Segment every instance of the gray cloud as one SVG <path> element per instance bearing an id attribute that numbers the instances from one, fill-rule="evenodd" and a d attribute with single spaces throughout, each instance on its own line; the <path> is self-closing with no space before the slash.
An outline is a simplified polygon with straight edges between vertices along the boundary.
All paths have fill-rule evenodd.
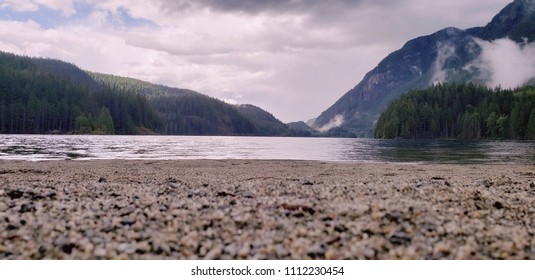
<path id="1" fill-rule="evenodd" d="M 229 12 L 231 13 L 238 12 L 250 14 L 267 13 L 308 13 L 312 11 L 324 9 L 329 10 L 343 10 L 349 7 L 355 7 L 364 3 L 381 3 L 390 1 L 349 0 L 333 0 L 329 1 L 321 0 L 240 0 L 208 0 L 186 1 L 160 0 L 165 7 L 172 11 L 182 11 L 194 8 L 208 8 L 216 11 Z"/>

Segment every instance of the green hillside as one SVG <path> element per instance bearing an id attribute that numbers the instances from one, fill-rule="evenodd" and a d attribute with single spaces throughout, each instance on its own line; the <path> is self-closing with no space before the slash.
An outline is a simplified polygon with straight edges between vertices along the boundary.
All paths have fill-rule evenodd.
<path id="1" fill-rule="evenodd" d="M 83 71 L 71 64 L 55 60 L 24 57 L 6 53 L 0 51 L 0 133 L 87 133 L 110 134 L 136 134 L 158 130 L 160 125 L 159 119 L 149 105 L 144 97 L 129 91 L 101 86 Z"/>
<path id="2" fill-rule="evenodd" d="M 234 106 L 191 90 L 174 88 L 129 78 L 83 71 L 74 65 L 57 60 L 26 57 L 0 52 L 0 133 L 29 133 L 124 134 L 208 135 L 287 136 L 294 134 L 289 128 L 267 112 L 255 106 Z"/>
<path id="3" fill-rule="evenodd" d="M 375 138 L 451 138 L 474 139 L 535 139 L 535 87 L 529 86 L 513 90 L 492 89 L 472 84 L 440 84 L 429 88 L 412 90 L 388 106 L 386 110 L 380 116 L 375 129 Z"/>
<path id="4" fill-rule="evenodd" d="M 194 91 L 153 84 L 135 79 L 96 73 L 88 73 L 99 83 L 115 88 L 131 90 L 139 93 L 148 98 L 151 105 L 163 122 L 160 134 L 175 135 L 220 135 L 273 136 L 287 136 L 292 134 L 288 127 L 267 112 L 255 106 L 249 105 L 242 105 L 234 106 Z"/>

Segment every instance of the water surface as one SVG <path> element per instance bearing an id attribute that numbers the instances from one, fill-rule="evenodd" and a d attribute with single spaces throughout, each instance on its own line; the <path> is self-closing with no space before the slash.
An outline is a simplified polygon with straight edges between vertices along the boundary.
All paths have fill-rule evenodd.
<path id="1" fill-rule="evenodd" d="M 377 162 L 438 163 L 535 164 L 535 141 L 476 141 L 436 140 L 393 140 L 371 139 L 316 138 L 237 137 L 189 136 L 110 136 L 76 135 L 0 135 L 0 159 L 9 160 L 49 160 L 72 159 L 82 160 L 105 159 L 141 159 L 162 160 L 185 159 L 267 159 Z"/>

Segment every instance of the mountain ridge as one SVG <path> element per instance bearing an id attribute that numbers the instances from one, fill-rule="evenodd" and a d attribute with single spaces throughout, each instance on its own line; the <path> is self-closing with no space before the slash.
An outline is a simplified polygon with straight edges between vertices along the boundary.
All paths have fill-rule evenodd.
<path id="1" fill-rule="evenodd" d="M 21 56 L 0 51 L 0 133 L 54 133 L 109 134 L 153 134 L 157 133 L 171 135 L 229 135 L 252 136 L 294 136 L 295 132 L 266 111 L 253 105 L 247 105 L 242 108 L 191 90 L 158 85 L 132 78 L 85 71 L 70 63 L 55 59 L 40 58 Z"/>
<path id="2" fill-rule="evenodd" d="M 474 62 L 482 53 L 482 49 L 476 40 L 492 40 L 511 37 L 517 43 L 533 42 L 535 38 L 535 0 L 517 0 L 505 6 L 486 26 L 470 28 L 463 30 L 453 27 L 448 27 L 431 34 L 415 38 L 408 41 L 399 49 L 391 53 L 374 68 L 366 74 L 362 80 L 316 118 L 313 127 L 320 130 L 332 124 L 334 120 L 343 120 L 336 129 L 346 135 L 361 137 L 372 137 L 374 126 L 380 114 L 388 104 L 410 89 L 417 88 L 423 88 L 439 82 L 470 82 L 483 83 L 480 73 L 475 69 L 469 68 L 470 62 Z"/>

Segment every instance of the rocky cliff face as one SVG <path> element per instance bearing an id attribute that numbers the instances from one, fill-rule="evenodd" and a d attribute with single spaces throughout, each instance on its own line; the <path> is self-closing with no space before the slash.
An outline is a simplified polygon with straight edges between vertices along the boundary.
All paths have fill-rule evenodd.
<path id="1" fill-rule="evenodd" d="M 516 42 L 535 41 L 535 0 L 518 0 L 506 6 L 486 27 L 478 27 L 465 30 L 449 27 L 430 35 L 419 37 L 408 42 L 400 49 L 390 54 L 376 67 L 365 75 L 364 79 L 344 95 L 333 105 L 321 114 L 312 126 L 320 131 L 335 128 L 342 136 L 372 137 L 373 128 L 382 110 L 393 100 L 412 88 L 426 87 L 434 83 L 447 82 L 466 82 L 485 83 L 487 78 L 475 62 L 482 54 L 481 40 L 493 40 L 501 38 L 510 38 Z"/>

